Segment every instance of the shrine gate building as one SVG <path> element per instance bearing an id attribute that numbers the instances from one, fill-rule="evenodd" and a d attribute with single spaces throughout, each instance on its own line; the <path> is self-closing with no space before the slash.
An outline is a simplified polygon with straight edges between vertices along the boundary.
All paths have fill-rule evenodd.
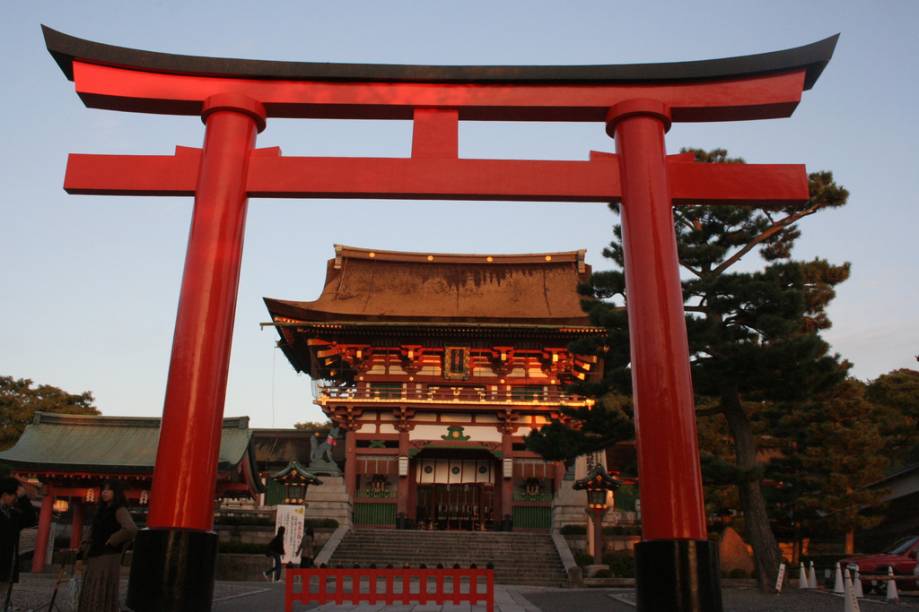
<path id="1" fill-rule="evenodd" d="M 353 504 L 354 523 L 360 525 L 458 529 L 535 529 L 551 527 L 552 500 L 565 472 L 562 462 L 547 462 L 525 448 L 524 437 L 553 418 L 562 406 L 590 406 L 593 400 L 565 392 L 571 382 L 599 377 L 603 366 L 598 357 L 572 354 L 567 346 L 583 337 L 605 337 L 606 329 L 591 326 L 576 288 L 590 276 L 583 251 L 514 255 L 472 255 L 378 251 L 336 245 L 321 295 L 312 302 L 265 299 L 280 339 L 279 346 L 297 371 L 307 373 L 314 381 L 315 402 L 345 434 L 345 484 Z"/>

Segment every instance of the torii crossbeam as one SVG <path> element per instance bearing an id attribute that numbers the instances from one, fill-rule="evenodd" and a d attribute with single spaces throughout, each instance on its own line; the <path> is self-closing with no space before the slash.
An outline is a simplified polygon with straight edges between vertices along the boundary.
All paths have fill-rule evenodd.
<path id="1" fill-rule="evenodd" d="M 664 136 L 672 122 L 730 121 L 788 117 L 832 56 L 837 37 L 785 51 L 715 60 L 662 64 L 578 66 L 424 66 L 275 62 L 171 55 L 103 45 L 43 28 L 47 47 L 87 106 L 115 110 L 201 116 L 206 125 L 203 149 L 178 147 L 172 156 L 70 155 L 65 182 L 68 193 L 125 195 L 194 195 L 195 202 L 172 352 L 148 523 L 136 544 L 129 588 L 129 605 L 138 611 L 210 610 L 216 542 L 212 529 L 212 499 L 248 197 L 361 198 L 621 202 L 644 539 L 637 547 L 638 610 L 722 610 L 716 549 L 707 538 L 688 351 L 671 206 L 698 204 L 794 205 L 808 200 L 807 176 L 803 165 L 707 165 L 665 153 Z M 617 155 L 594 153 L 586 161 L 475 160 L 458 157 L 458 122 L 463 121 L 572 121 L 601 123 L 616 141 Z M 278 149 L 255 149 L 256 134 L 274 117 L 414 120 L 413 144 L 410 158 L 284 157 Z"/>

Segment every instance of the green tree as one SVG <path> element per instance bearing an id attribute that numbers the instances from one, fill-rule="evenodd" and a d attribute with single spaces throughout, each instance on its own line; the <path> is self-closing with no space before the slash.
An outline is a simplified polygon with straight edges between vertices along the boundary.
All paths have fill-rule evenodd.
<path id="1" fill-rule="evenodd" d="M 919 371 L 910 369 L 897 369 L 869 382 L 866 394 L 867 398 L 882 409 L 881 419 L 882 431 L 888 442 L 887 452 L 894 461 L 890 467 L 894 469 L 919 462 Z"/>
<path id="2" fill-rule="evenodd" d="M 882 479 L 890 461 L 885 450 L 888 442 L 882 432 L 879 407 L 866 398 L 866 385 L 860 381 L 850 378 L 828 391 L 798 406 L 781 407 L 771 412 L 767 428 L 777 434 L 781 451 L 766 467 L 766 475 L 774 485 L 766 490 L 774 524 L 787 537 L 796 541 L 803 537 L 836 534 L 852 534 L 857 530 L 875 527 L 884 517 L 878 512 L 865 512 L 864 508 L 879 508 L 885 491 L 867 486 Z"/>
<path id="3" fill-rule="evenodd" d="M 695 391 L 699 396 L 697 416 L 721 419 L 733 446 L 731 461 L 720 460 L 719 480 L 734 483 L 744 516 L 744 533 L 752 545 L 762 588 L 774 584 L 780 558 L 761 485 L 764 475 L 754 426 L 771 408 L 810 398 L 843 380 L 848 365 L 830 353 L 818 332 L 831 326 L 825 309 L 835 295 L 834 286 L 848 278 L 849 264 L 835 265 L 823 260 L 793 261 L 790 253 L 800 233 L 798 221 L 821 210 L 844 205 L 849 193 L 835 183 L 831 172 L 817 172 L 809 176 L 810 199 L 806 205 L 768 210 L 733 206 L 687 206 L 674 209 L 674 220 L 681 266 L 686 272 L 683 288 Z M 619 268 L 594 274 L 589 285 L 583 288 L 585 308 L 595 324 L 607 327 L 604 382 L 600 387 L 580 389 L 601 396 L 613 392 L 626 395 L 631 394 L 625 284 L 621 225 L 614 226 L 614 240 L 604 252 Z M 767 264 L 758 272 L 739 272 L 734 269 L 744 256 L 756 249 Z M 712 163 L 743 163 L 742 159 L 730 159 L 725 150 L 694 151 L 697 161 Z M 530 437 L 534 449 L 551 446 L 552 427 Z M 592 440 L 582 435 L 577 443 L 566 441 L 566 447 L 585 449 L 603 437 L 595 434 Z M 572 421 L 568 438 L 578 438 L 578 414 L 567 412 L 564 417 Z M 582 343 L 572 348 L 583 352 L 592 348 Z M 707 461 L 710 469 L 719 462 Z M 604 420 L 593 415 L 594 423 Z"/>
<path id="4" fill-rule="evenodd" d="M 294 429 L 298 430 L 319 431 L 328 431 L 332 425 L 330 421 L 326 421 L 324 422 L 298 422 L 294 424 Z"/>
<path id="5" fill-rule="evenodd" d="M 26 425 L 32 422 L 35 411 L 95 415 L 100 413 L 95 406 L 92 393 L 88 391 L 78 394 L 72 394 L 54 386 L 46 385 L 33 386 L 33 381 L 28 379 L 17 379 L 3 375 L 0 379 L 0 450 L 13 446 L 22 433 Z"/>

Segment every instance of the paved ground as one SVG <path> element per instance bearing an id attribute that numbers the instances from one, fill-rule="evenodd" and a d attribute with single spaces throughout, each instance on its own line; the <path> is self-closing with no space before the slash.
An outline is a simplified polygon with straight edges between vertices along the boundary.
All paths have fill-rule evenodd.
<path id="1" fill-rule="evenodd" d="M 495 606 L 496 612 L 631 612 L 635 611 L 635 593 L 629 589 L 556 589 L 533 587 L 497 585 L 496 589 Z M 752 589 L 732 588 L 724 591 L 725 612 L 842 612 L 845 604 L 841 598 L 825 592 L 811 592 L 789 591 L 780 595 L 763 595 Z M 283 610 L 284 589 L 282 584 L 234 582 L 218 582 L 216 586 L 213 612 L 271 612 Z M 46 612 L 55 584 L 53 576 L 24 574 L 22 583 L 17 585 L 14 596 L 15 609 L 22 611 Z M 314 610 L 326 612 L 484 612 L 484 606 L 433 606 L 429 605 L 399 606 L 372 606 L 365 604 L 359 606 L 344 605 L 296 606 L 295 610 Z M 861 600 L 861 609 L 865 612 L 889 612 L 892 608 L 874 598 Z M 56 612 L 73 612 L 66 588 L 60 590 L 55 607 Z M 919 610 L 919 593 L 902 597 L 899 608 Z M 126 589 L 126 580 L 121 586 Z"/>
<path id="2" fill-rule="evenodd" d="M 764 595 L 753 589 L 724 589 L 723 594 L 724 612 L 842 612 L 844 608 L 844 599 L 825 592 L 809 592 L 789 591 L 779 595 Z M 556 590 L 540 593 L 527 593 L 526 598 L 542 612 L 569 612 L 573 610 L 580 612 L 635 612 L 635 595 L 632 589 L 592 589 L 588 590 Z M 887 612 L 892 608 L 884 602 L 864 599 L 859 601 L 863 612 Z M 919 609 L 919 597 L 902 598 L 899 608 L 910 609 Z"/>

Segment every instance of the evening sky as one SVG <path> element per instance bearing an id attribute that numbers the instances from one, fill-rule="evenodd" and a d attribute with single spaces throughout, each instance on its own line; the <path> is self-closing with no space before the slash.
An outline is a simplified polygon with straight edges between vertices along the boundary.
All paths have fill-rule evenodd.
<path id="1" fill-rule="evenodd" d="M 3 137 L 0 147 L 0 375 L 26 377 L 73 391 L 92 390 L 104 415 L 156 415 L 160 413 L 191 209 L 190 198 L 69 196 L 61 190 L 67 153 L 169 154 L 176 145 L 200 146 L 204 131 L 199 118 L 145 115 L 86 109 L 43 46 L 40 23 L 79 37 L 124 46 L 166 52 L 261 59 L 379 63 L 460 64 L 606 64 L 705 59 L 786 49 L 842 33 L 836 53 L 823 75 L 790 119 L 726 124 L 675 124 L 667 137 L 670 153 L 683 147 L 724 148 L 752 163 L 806 163 L 810 171 L 828 169 L 852 193 L 847 207 L 807 218 L 795 256 L 852 262 L 852 278 L 841 286 L 829 313 L 835 325 L 825 335 L 835 350 L 854 363 L 853 374 L 866 380 L 897 367 L 915 367 L 919 344 L 919 291 L 916 280 L 917 193 L 915 108 L 919 93 L 919 3 L 906 0 L 879 2 L 748 2 L 476 1 L 451 2 L 169 1 L 9 2 L 0 23 L 0 121 Z M 275 347 L 276 332 L 258 327 L 267 317 L 262 296 L 307 300 L 318 296 L 334 243 L 381 249 L 441 252 L 509 253 L 585 249 L 595 270 L 610 266 L 601 255 L 616 217 L 602 204 L 251 200 L 225 414 L 251 416 L 254 426 L 285 426 L 322 417 L 311 401 L 309 378 L 297 375 Z M 460 130 L 460 156 L 476 157 L 586 160 L 590 150 L 613 151 L 602 124 L 462 123 Z M 278 146 L 288 155 L 408 156 L 412 136 L 409 122 L 272 120 L 257 145 Z M 759 256 L 749 255 L 745 270 L 763 265 Z"/>

